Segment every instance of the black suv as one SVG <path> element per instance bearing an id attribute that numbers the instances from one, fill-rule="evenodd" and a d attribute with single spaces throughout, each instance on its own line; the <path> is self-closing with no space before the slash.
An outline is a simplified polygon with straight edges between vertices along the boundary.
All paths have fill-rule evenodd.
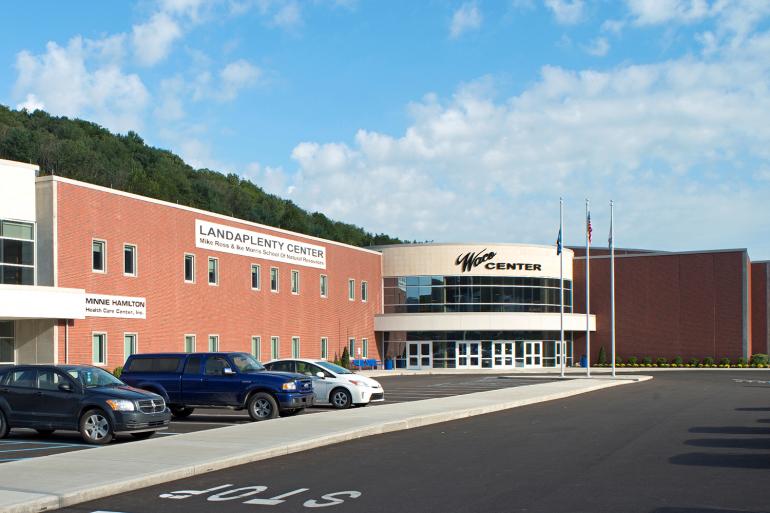
<path id="1" fill-rule="evenodd" d="M 109 373 L 99 368 L 85 365 L 16 365 L 0 369 L 0 438 L 5 437 L 11 428 L 32 428 L 43 434 L 49 434 L 56 430 L 78 430 L 86 442 L 96 444 L 108 444 L 116 434 L 127 433 L 138 439 L 150 438 L 155 431 L 167 428 L 171 414 L 162 397 L 156 394 L 130 387 Z"/>

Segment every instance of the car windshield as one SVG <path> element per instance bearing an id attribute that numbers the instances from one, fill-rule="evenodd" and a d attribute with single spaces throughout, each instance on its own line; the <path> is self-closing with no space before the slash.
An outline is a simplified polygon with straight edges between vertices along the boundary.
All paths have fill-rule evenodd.
<path id="1" fill-rule="evenodd" d="M 108 372 L 98 368 L 77 368 L 75 369 L 68 369 L 68 374 L 87 388 L 110 386 L 123 386 L 126 384 Z"/>
<path id="2" fill-rule="evenodd" d="M 337 374 L 354 374 L 349 370 L 345 368 L 329 362 L 323 361 L 314 362 L 324 368 Z"/>
<path id="3" fill-rule="evenodd" d="M 249 372 L 262 371 L 266 368 L 260 363 L 252 356 L 247 354 L 238 354 L 231 357 L 234 364 L 237 368 L 239 372 Z"/>

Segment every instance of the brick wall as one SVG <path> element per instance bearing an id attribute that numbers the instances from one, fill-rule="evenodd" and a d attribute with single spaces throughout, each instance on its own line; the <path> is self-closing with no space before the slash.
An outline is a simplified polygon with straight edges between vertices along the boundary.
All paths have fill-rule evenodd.
<path id="1" fill-rule="evenodd" d="M 752 330 L 752 352 L 768 354 L 770 351 L 770 338 L 768 332 L 768 281 L 770 278 L 768 271 L 770 266 L 770 262 L 759 262 L 751 264 L 751 278 L 752 292 L 751 296 Z"/>

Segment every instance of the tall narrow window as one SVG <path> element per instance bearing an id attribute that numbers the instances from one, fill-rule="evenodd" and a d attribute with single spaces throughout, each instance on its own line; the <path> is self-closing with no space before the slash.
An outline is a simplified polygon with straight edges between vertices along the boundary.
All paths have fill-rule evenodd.
<path id="1" fill-rule="evenodd" d="M 13 221 L 0 220 L 0 284 L 25 285 L 35 285 L 35 232 L 33 224 Z"/>
<path id="2" fill-rule="evenodd" d="M 219 281 L 218 259 L 213 257 L 208 257 L 208 283 L 211 285 L 218 285 Z"/>
<path id="3" fill-rule="evenodd" d="M 320 275 L 320 295 L 323 299 L 324 298 L 328 297 L 328 279 L 327 275 L 323 275 Z"/>
<path id="4" fill-rule="evenodd" d="M 137 276 L 137 250 L 135 245 L 125 244 L 124 247 L 124 275 L 129 276 Z"/>
<path id="5" fill-rule="evenodd" d="M 270 353 L 271 360 L 277 359 L 279 357 L 280 353 L 280 344 L 279 337 L 275 336 L 274 336 L 272 337 L 271 338 L 271 355 Z"/>
<path id="6" fill-rule="evenodd" d="M 271 267 L 270 272 L 270 284 L 272 292 L 279 292 L 279 269 L 275 267 Z"/>
<path id="7" fill-rule="evenodd" d="M 251 354 L 259 361 L 261 361 L 261 336 L 251 336 Z"/>
<path id="8" fill-rule="evenodd" d="M 208 342 L 208 351 L 211 352 L 215 352 L 219 351 L 219 336 L 217 335 L 209 335 Z"/>
<path id="9" fill-rule="evenodd" d="M 300 356 L 300 338 L 298 337 L 292 337 L 292 358 L 299 358 Z"/>
<path id="10" fill-rule="evenodd" d="M 195 283 L 195 255 L 191 254 L 184 254 L 184 281 L 188 283 Z"/>
<path id="11" fill-rule="evenodd" d="M 195 335 L 185 335 L 184 340 L 184 351 L 187 353 L 192 353 L 196 351 L 196 339 Z"/>
<path id="12" fill-rule="evenodd" d="M 366 281 L 362 281 L 361 284 L 361 298 L 362 302 L 367 302 L 368 298 L 368 284 Z"/>
<path id="13" fill-rule="evenodd" d="M 349 279 L 348 284 L 349 300 L 354 302 L 355 298 L 355 280 L 353 279 Z"/>
<path id="14" fill-rule="evenodd" d="M 300 275 L 298 270 L 291 270 L 291 294 L 299 294 L 300 290 Z"/>
<path id="15" fill-rule="evenodd" d="M 15 325 L 15 321 L 0 321 L 0 364 L 7 363 L 15 363 L 15 336 L 14 331 Z"/>
<path id="16" fill-rule="evenodd" d="M 261 266 L 257 264 L 251 264 L 251 288 L 254 290 L 260 290 L 261 285 L 260 280 L 261 270 Z"/>
<path id="17" fill-rule="evenodd" d="M 107 335 L 104 333 L 92 333 L 92 363 L 96 365 L 102 365 L 106 364 L 107 358 L 106 352 L 107 346 Z"/>
<path id="18" fill-rule="evenodd" d="M 137 334 L 133 333 L 124 333 L 124 357 L 126 360 L 129 356 L 137 353 Z"/>
<path id="19" fill-rule="evenodd" d="M 367 358 L 368 356 L 368 341 L 367 337 L 362 339 L 361 348 L 361 357 L 363 358 Z"/>
<path id="20" fill-rule="evenodd" d="M 349 337 L 349 345 L 348 347 L 349 355 L 351 359 L 355 358 L 355 338 L 351 337 L 350 339 Z"/>
<path id="21" fill-rule="evenodd" d="M 92 270 L 95 272 L 106 272 L 106 242 L 99 240 L 92 240 Z"/>
<path id="22" fill-rule="evenodd" d="M 321 359 L 326 360 L 328 357 L 328 338 L 326 337 L 322 337 L 321 340 Z"/>

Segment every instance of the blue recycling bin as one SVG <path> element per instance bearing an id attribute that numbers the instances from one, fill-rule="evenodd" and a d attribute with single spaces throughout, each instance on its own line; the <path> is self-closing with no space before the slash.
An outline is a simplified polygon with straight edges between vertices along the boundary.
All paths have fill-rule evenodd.
<path id="1" fill-rule="evenodd" d="M 580 367 L 585 368 L 587 368 L 588 364 L 586 355 L 582 355 L 580 359 Z"/>
<path id="2" fill-rule="evenodd" d="M 385 363 L 385 370 L 393 370 L 394 367 L 392 359 L 386 359 L 384 363 Z"/>

